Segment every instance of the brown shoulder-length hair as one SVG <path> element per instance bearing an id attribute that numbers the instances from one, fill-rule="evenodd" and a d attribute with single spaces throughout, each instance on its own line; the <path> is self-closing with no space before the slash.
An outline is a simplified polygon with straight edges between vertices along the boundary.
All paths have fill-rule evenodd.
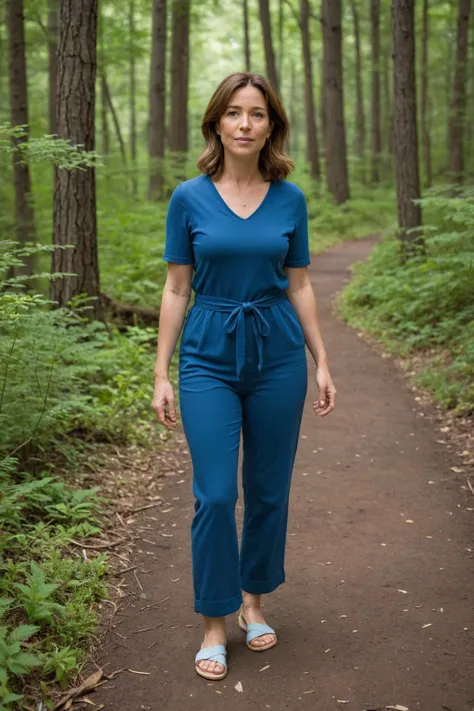
<path id="1" fill-rule="evenodd" d="M 266 101 L 270 122 L 273 122 L 273 128 L 270 136 L 261 150 L 259 158 L 259 168 L 264 180 L 280 180 L 286 178 L 294 167 L 294 162 L 284 153 L 284 147 L 289 131 L 289 121 L 280 97 L 263 76 L 248 72 L 235 72 L 223 79 L 216 89 L 206 109 L 201 127 L 202 133 L 206 142 L 206 146 L 197 163 L 198 169 L 212 177 L 219 178 L 223 172 L 224 162 L 224 148 L 220 138 L 216 131 L 216 126 L 229 104 L 231 97 L 236 90 L 249 85 L 254 87 L 261 91 Z"/>

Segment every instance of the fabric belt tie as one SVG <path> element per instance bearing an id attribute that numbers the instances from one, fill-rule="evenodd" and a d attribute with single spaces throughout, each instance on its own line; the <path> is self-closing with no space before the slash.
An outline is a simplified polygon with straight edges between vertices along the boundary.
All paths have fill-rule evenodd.
<path id="1" fill-rule="evenodd" d="M 261 372 L 263 365 L 263 339 L 269 335 L 270 329 L 268 322 L 263 315 L 261 309 L 270 307 L 287 299 L 286 293 L 282 291 L 276 295 L 268 296 L 248 302 L 240 302 L 228 299 L 195 293 L 195 305 L 200 308 L 221 312 L 229 314 L 223 325 L 224 332 L 229 335 L 236 331 L 236 373 L 239 380 L 245 361 L 246 344 L 245 314 L 251 314 L 253 330 L 258 352 L 258 372 Z"/>

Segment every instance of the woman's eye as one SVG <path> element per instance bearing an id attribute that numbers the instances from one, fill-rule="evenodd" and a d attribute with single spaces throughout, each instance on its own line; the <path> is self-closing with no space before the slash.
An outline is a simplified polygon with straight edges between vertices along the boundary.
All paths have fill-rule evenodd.
<path id="1" fill-rule="evenodd" d="M 254 115 L 260 118 L 264 118 L 262 117 L 264 116 L 262 112 L 256 112 Z"/>
<path id="2" fill-rule="evenodd" d="M 228 113 L 229 116 L 236 115 L 237 113 L 238 112 L 234 110 L 230 110 Z"/>

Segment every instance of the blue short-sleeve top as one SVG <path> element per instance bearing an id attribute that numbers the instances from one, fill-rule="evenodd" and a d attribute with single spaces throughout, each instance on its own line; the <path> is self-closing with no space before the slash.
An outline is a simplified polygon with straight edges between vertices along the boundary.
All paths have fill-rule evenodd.
<path id="1" fill-rule="evenodd" d="M 163 259 L 168 262 L 194 265 L 192 288 L 197 293 L 245 302 L 255 300 L 288 288 L 288 278 L 282 267 L 303 267 L 310 264 L 307 209 L 305 195 L 299 187 L 285 180 L 271 181 L 267 193 L 258 208 L 247 218 L 240 217 L 229 207 L 219 193 L 210 176 L 204 174 L 178 184 L 170 199 L 166 221 L 166 241 Z"/>

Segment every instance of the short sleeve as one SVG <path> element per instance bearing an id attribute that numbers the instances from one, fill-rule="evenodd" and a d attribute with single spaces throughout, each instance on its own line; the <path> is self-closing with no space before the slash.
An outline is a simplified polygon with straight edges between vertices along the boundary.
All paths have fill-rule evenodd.
<path id="1" fill-rule="evenodd" d="M 170 199 L 166 219 L 166 232 L 165 249 L 163 260 L 169 262 L 180 264 L 194 264 L 194 258 L 188 217 L 180 197 L 180 185 L 178 185 L 173 192 Z"/>
<path id="2" fill-rule="evenodd" d="M 284 262 L 284 266 L 289 267 L 302 267 L 311 264 L 309 249 L 308 226 L 308 215 L 305 194 L 299 189 L 295 219 L 295 225 L 294 230 L 289 239 L 289 247 L 287 255 Z"/>

